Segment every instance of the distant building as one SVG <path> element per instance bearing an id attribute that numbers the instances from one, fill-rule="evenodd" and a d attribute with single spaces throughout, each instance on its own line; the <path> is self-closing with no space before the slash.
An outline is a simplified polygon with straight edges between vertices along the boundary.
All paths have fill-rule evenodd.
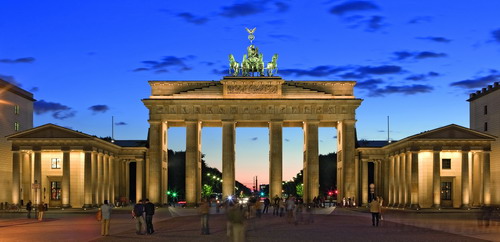
<path id="1" fill-rule="evenodd" d="M 0 202 L 11 202 L 12 198 L 12 172 L 13 166 L 12 159 L 11 144 L 7 140 L 5 136 L 18 132 L 29 129 L 33 127 L 33 102 L 35 101 L 33 98 L 33 94 L 19 87 L 0 79 L 0 192 Z"/>
<path id="2" fill-rule="evenodd" d="M 500 137 L 500 86 L 498 81 L 493 84 L 488 86 L 488 87 L 474 93 L 470 94 L 470 98 L 467 100 L 470 104 L 470 128 L 479 131 L 487 133 L 495 136 Z M 491 161 L 490 165 L 491 173 L 491 190 L 495 191 L 492 195 L 491 199 L 493 204 L 500 204 L 500 138 L 492 143 L 490 159 Z"/>

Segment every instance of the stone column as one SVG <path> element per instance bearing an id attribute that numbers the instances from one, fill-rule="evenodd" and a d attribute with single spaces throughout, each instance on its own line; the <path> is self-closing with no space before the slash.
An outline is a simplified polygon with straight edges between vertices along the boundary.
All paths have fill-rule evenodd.
<path id="1" fill-rule="evenodd" d="M 399 175 L 400 169 L 400 158 L 399 154 L 396 154 L 394 157 L 394 180 L 393 184 L 394 188 L 394 201 L 393 205 L 394 207 L 398 207 L 401 201 L 400 200 L 400 173 Z"/>
<path id="2" fill-rule="evenodd" d="M 40 187 L 36 192 L 35 204 L 38 204 L 43 201 L 40 199 L 42 198 L 42 194 L 43 190 L 42 191 L 43 184 L 42 180 L 41 167 L 41 150 L 34 150 L 34 180 L 40 184 Z"/>
<path id="3" fill-rule="evenodd" d="M 98 180 L 97 179 L 97 164 L 98 156 L 96 151 L 92 152 L 91 172 L 92 182 L 92 203 L 93 205 L 97 205 L 98 204 L 97 195 Z"/>
<path id="4" fill-rule="evenodd" d="M 104 195 L 103 188 L 104 184 L 103 169 L 104 171 L 103 162 L 103 154 L 99 152 L 97 156 L 98 160 L 97 161 L 97 182 L 98 180 L 97 186 L 97 190 L 96 195 L 97 193 L 96 199 L 97 203 L 95 204 L 99 205 L 103 203 L 103 193 Z"/>
<path id="5" fill-rule="evenodd" d="M 21 185 L 20 187 L 21 181 L 21 152 L 19 151 L 13 151 L 12 154 L 13 154 L 13 158 L 12 169 L 13 169 L 12 174 L 12 203 L 15 204 L 20 204 L 20 195 Z"/>
<path id="6" fill-rule="evenodd" d="M 337 133 L 338 145 L 338 153 L 337 157 L 338 161 L 342 163 L 341 165 L 343 174 L 336 174 L 338 175 L 342 175 L 342 184 L 337 185 L 341 191 L 342 189 L 341 197 L 351 198 L 356 196 L 356 189 L 359 182 L 355 178 L 355 124 L 356 120 L 344 120 L 338 122 L 337 127 L 338 135 Z"/>
<path id="7" fill-rule="evenodd" d="M 406 165 L 406 192 L 405 207 L 411 208 L 411 152 L 407 152 L 405 153 L 406 159 L 405 157 Z"/>
<path id="8" fill-rule="evenodd" d="M 461 161 L 462 165 L 461 169 L 462 169 L 461 175 L 462 197 L 462 208 L 467 209 L 470 207 L 470 196 L 469 175 L 469 151 L 467 150 L 462 150 L 462 157 Z"/>
<path id="9" fill-rule="evenodd" d="M 130 161 L 125 160 L 123 164 L 125 173 L 124 176 L 125 179 L 124 190 L 125 197 L 127 198 L 127 204 L 131 198 L 130 195 Z"/>
<path id="10" fill-rule="evenodd" d="M 283 166 L 282 133 L 283 121 L 270 121 L 269 124 L 269 141 L 270 145 L 269 158 L 270 164 L 269 169 L 269 179 L 270 183 L 269 190 L 269 197 L 271 198 L 277 195 L 281 198 L 282 192 L 283 170 Z"/>
<path id="11" fill-rule="evenodd" d="M 65 208 L 71 207 L 70 198 L 70 168 L 70 151 L 69 147 L 62 149 L 63 155 L 63 165 L 62 163 L 63 173 L 61 187 L 62 207 Z"/>
<path id="12" fill-rule="evenodd" d="M 108 154 L 104 154 L 102 158 L 103 160 L 103 196 L 102 200 L 106 200 L 110 201 L 109 196 L 110 181 L 109 178 L 109 156 Z"/>
<path id="13" fill-rule="evenodd" d="M 162 200 L 162 193 L 166 192 L 166 185 L 165 187 L 165 191 L 162 191 L 162 162 L 168 158 L 165 154 L 165 150 L 167 137 L 166 133 L 167 131 L 167 126 L 166 122 L 155 120 L 150 120 L 149 139 L 150 139 L 149 158 L 148 197 L 152 203 L 160 204 Z"/>
<path id="14" fill-rule="evenodd" d="M 114 204 L 116 200 L 117 202 L 117 198 L 116 196 L 118 189 L 118 169 L 116 164 L 115 157 L 111 154 L 109 158 L 110 173 L 110 199 Z"/>
<path id="15" fill-rule="evenodd" d="M 91 151 L 85 151 L 84 158 L 84 207 L 87 208 L 92 207 L 93 201 L 93 194 L 92 190 L 93 186 L 92 177 L 92 156 L 93 156 Z"/>
<path id="16" fill-rule="evenodd" d="M 488 206 L 491 205 L 491 201 L 490 174 L 490 151 L 484 151 L 482 152 L 483 170 L 483 201 L 484 205 Z"/>
<path id="17" fill-rule="evenodd" d="M 32 180 L 32 164 L 31 153 L 29 152 L 24 152 L 26 153 L 22 153 L 22 176 L 21 180 L 22 184 L 23 192 L 22 196 L 25 202 L 29 200 L 33 200 L 31 194 L 32 190 L 31 186 Z"/>
<path id="18" fill-rule="evenodd" d="M 143 198 L 143 182 L 144 178 L 143 176 L 144 164 L 144 160 L 142 159 L 136 158 L 136 202 Z"/>
<path id="19" fill-rule="evenodd" d="M 400 201 L 399 206 L 403 208 L 405 207 L 406 203 L 406 158 L 405 154 L 404 153 L 399 155 L 400 171 L 400 191 L 399 189 L 400 195 Z"/>
<path id="20" fill-rule="evenodd" d="M 235 150 L 235 121 L 222 121 L 222 180 L 223 178 L 222 187 L 222 195 L 224 199 L 229 196 L 235 194 Z"/>
<path id="21" fill-rule="evenodd" d="M 412 151 L 411 154 L 411 208 L 414 209 L 420 209 L 419 202 L 419 178 L 418 157 L 418 152 L 416 151 Z"/>
<path id="22" fill-rule="evenodd" d="M 303 188 L 304 198 L 304 202 L 308 203 L 312 201 L 313 198 L 319 196 L 319 160 L 318 137 L 318 131 L 319 121 L 306 121 L 303 126 L 304 134 L 304 178 L 303 176 L 304 183 Z"/>
<path id="23" fill-rule="evenodd" d="M 433 154 L 433 207 L 436 208 L 440 208 L 441 197 L 440 196 L 441 189 L 440 185 L 440 151 L 434 151 Z"/>
<path id="24" fill-rule="evenodd" d="M 360 161 L 362 165 L 361 173 L 361 177 L 362 197 L 362 206 L 366 206 L 368 203 L 368 192 L 369 194 L 368 187 L 368 162 L 360 158 Z"/>
<path id="25" fill-rule="evenodd" d="M 395 202 L 394 195 L 394 157 L 392 156 L 390 156 L 388 160 L 389 162 L 389 175 L 388 173 L 389 181 L 389 193 L 388 202 L 388 206 L 393 206 Z"/>
<path id="26" fill-rule="evenodd" d="M 199 180 L 201 177 L 201 166 L 200 168 L 201 160 L 201 122 L 197 121 L 186 121 L 186 187 L 186 203 L 190 206 L 196 205 L 200 202 L 198 199 L 201 194 L 201 180 Z"/>

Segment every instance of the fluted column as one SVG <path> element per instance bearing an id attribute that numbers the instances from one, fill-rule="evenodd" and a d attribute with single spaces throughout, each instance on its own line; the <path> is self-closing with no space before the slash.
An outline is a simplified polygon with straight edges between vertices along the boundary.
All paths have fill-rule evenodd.
<path id="1" fill-rule="evenodd" d="M 31 157 L 32 157 L 30 152 L 29 152 L 22 153 L 21 161 L 22 163 L 22 175 L 21 180 L 23 191 L 22 196 L 26 204 L 27 201 L 28 203 L 28 200 L 32 200 L 31 194 L 32 190 L 31 186 L 32 180 L 32 161 Z"/>
<path id="2" fill-rule="evenodd" d="M 201 146 L 201 122 L 197 121 L 186 121 L 186 187 L 186 203 L 191 206 L 195 205 L 199 203 L 199 198 L 201 194 Z"/>
<path id="3" fill-rule="evenodd" d="M 394 156 L 390 156 L 388 160 L 389 160 L 389 176 L 388 174 L 389 180 L 389 192 L 388 205 L 393 206 L 395 202 L 394 195 Z"/>
<path id="4" fill-rule="evenodd" d="M 406 189 L 405 207 L 406 207 L 410 208 L 411 206 L 411 165 L 411 152 L 407 152 L 405 153 L 406 169 L 406 173 L 405 171 L 406 177 L 406 183 L 405 187 Z"/>
<path id="5" fill-rule="evenodd" d="M 136 162 L 136 201 L 143 199 L 144 192 L 143 189 L 143 185 L 144 175 L 143 177 L 144 171 L 144 160 L 142 159 L 138 159 L 137 157 Z"/>
<path id="6" fill-rule="evenodd" d="M 490 176 L 490 151 L 483 151 L 482 153 L 483 167 L 483 201 L 484 205 L 488 206 L 491 205 L 491 197 Z"/>
<path id="7" fill-rule="evenodd" d="M 304 187 L 303 191 L 304 195 L 304 202 L 308 203 L 312 201 L 313 197 L 317 197 L 319 194 L 319 160 L 318 137 L 318 131 L 319 121 L 306 121 L 303 126 L 304 134 L 304 178 L 303 176 L 304 183 Z"/>
<path id="8" fill-rule="evenodd" d="M 235 150 L 235 121 L 223 121 L 222 124 L 222 180 L 223 178 L 222 187 L 222 195 L 224 199 L 229 196 L 235 194 Z"/>
<path id="9" fill-rule="evenodd" d="M 269 179 L 270 183 L 269 190 L 269 197 L 273 197 L 277 194 L 280 198 L 282 192 L 283 170 L 283 160 L 282 133 L 283 121 L 270 121 L 269 124 L 269 141 L 270 145 L 269 158 L 270 164 L 269 169 Z"/>
<path id="10" fill-rule="evenodd" d="M 123 165 L 124 165 L 125 177 L 125 188 L 124 193 L 127 198 L 127 203 L 131 200 L 130 193 L 130 161 L 125 161 Z"/>
<path id="11" fill-rule="evenodd" d="M 61 187 L 62 207 L 64 208 L 71 207 L 70 198 L 70 150 L 69 148 L 65 148 L 62 150 L 63 154 L 63 165 L 62 163 L 63 173 Z"/>
<path id="12" fill-rule="evenodd" d="M 102 200 L 107 200 L 111 202 L 113 202 L 114 201 L 110 201 L 109 196 L 110 181 L 109 178 L 109 156 L 108 154 L 104 154 L 103 157 L 103 196 Z"/>
<path id="13" fill-rule="evenodd" d="M 92 189 L 93 191 L 92 172 L 92 152 L 90 151 L 85 151 L 84 158 L 84 207 L 88 208 L 92 207 L 93 201 L 93 194 Z"/>
<path id="14" fill-rule="evenodd" d="M 399 206 L 401 207 L 405 207 L 406 203 L 406 158 L 405 154 L 404 153 L 399 155 L 400 165 L 400 191 L 399 189 L 400 195 L 400 199 Z"/>
<path id="15" fill-rule="evenodd" d="M 92 203 L 93 205 L 97 205 L 98 204 L 97 195 L 98 179 L 97 179 L 98 157 L 97 152 L 92 152 L 91 170 L 92 184 Z"/>
<path id="16" fill-rule="evenodd" d="M 338 185 L 338 186 L 341 191 L 341 197 L 351 198 L 356 196 L 356 189 L 359 183 L 356 179 L 355 170 L 355 124 L 356 120 L 344 120 L 338 122 L 337 127 L 338 151 L 337 160 L 341 163 L 342 169 L 342 184 Z"/>
<path id="17" fill-rule="evenodd" d="M 411 208 L 415 209 L 419 209 L 420 208 L 419 201 L 419 175 L 418 156 L 418 152 L 416 151 L 412 151 L 411 154 Z"/>
<path id="18" fill-rule="evenodd" d="M 441 191 L 440 182 L 440 155 L 440 151 L 434 151 L 433 154 L 433 207 L 436 208 L 440 208 L 441 199 L 440 195 Z"/>
<path id="19" fill-rule="evenodd" d="M 467 150 L 462 150 L 462 157 L 461 161 L 462 165 L 461 169 L 462 169 L 461 175 L 462 195 L 462 208 L 468 209 L 470 204 L 470 196 L 469 175 L 469 151 Z"/>
<path id="20" fill-rule="evenodd" d="M 362 199 L 362 205 L 364 206 L 368 204 L 368 192 L 369 194 L 368 187 L 368 162 L 361 159 L 360 160 L 360 161 L 362 165 L 361 173 L 361 177 Z"/>
<path id="21" fill-rule="evenodd" d="M 103 188 L 104 184 L 103 169 L 104 171 L 103 162 L 103 154 L 99 152 L 97 156 L 98 160 L 97 161 L 97 182 L 98 180 L 97 186 L 97 190 L 96 195 L 97 193 L 96 200 L 98 205 L 103 203 L 103 196 L 104 192 Z"/>
<path id="22" fill-rule="evenodd" d="M 34 150 L 34 179 L 39 185 L 40 183 L 40 189 L 38 189 L 34 192 L 36 193 L 35 201 L 36 199 L 35 204 L 40 204 L 38 203 L 42 202 L 42 192 L 41 188 L 43 183 L 42 183 L 41 164 L 41 150 Z"/>
<path id="23" fill-rule="evenodd" d="M 20 187 L 21 181 L 21 170 L 20 172 L 21 166 L 21 152 L 19 151 L 13 151 L 12 154 L 13 154 L 13 158 L 12 169 L 13 169 L 12 174 L 12 203 L 15 204 L 19 204 L 20 202 L 20 193 L 21 185 Z"/>
<path id="24" fill-rule="evenodd" d="M 395 164 L 394 169 L 394 204 L 393 204 L 395 207 L 399 206 L 400 202 L 400 162 L 400 158 L 399 154 L 396 154 L 394 157 Z"/>
<path id="25" fill-rule="evenodd" d="M 149 120 L 150 125 L 149 136 L 150 141 L 149 156 L 149 164 L 148 191 L 148 195 L 151 202 L 158 204 L 162 203 L 162 193 L 165 194 L 167 189 L 167 184 L 162 184 L 162 176 L 166 174 L 162 174 L 163 169 L 162 162 L 167 162 L 166 148 L 167 142 L 167 123 L 162 121 L 154 120 Z"/>
<path id="26" fill-rule="evenodd" d="M 115 203 L 116 199 L 117 201 L 116 194 L 118 189 L 117 186 L 118 185 L 117 178 L 117 173 L 118 171 L 115 159 L 113 155 L 110 155 L 109 159 L 109 163 L 110 171 L 109 169 L 110 178 L 109 176 L 110 182 L 110 198 L 111 202 Z"/>

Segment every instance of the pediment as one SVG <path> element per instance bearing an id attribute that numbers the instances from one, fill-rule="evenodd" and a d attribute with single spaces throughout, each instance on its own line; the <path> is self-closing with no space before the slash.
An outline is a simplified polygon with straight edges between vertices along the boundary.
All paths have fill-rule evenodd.
<path id="1" fill-rule="evenodd" d="M 453 139 L 462 140 L 494 140 L 495 138 L 494 136 L 484 133 L 480 132 L 457 125 L 452 124 L 447 126 L 446 126 L 418 134 L 409 138 L 415 140 L 440 140 L 438 139 L 447 140 Z"/>
<path id="2" fill-rule="evenodd" d="M 8 139 L 31 138 L 45 138 L 49 139 L 60 138 L 69 139 L 67 138 L 79 139 L 84 138 L 88 139 L 93 137 L 92 136 L 53 124 L 47 124 L 27 130 L 22 132 L 7 136 Z"/>

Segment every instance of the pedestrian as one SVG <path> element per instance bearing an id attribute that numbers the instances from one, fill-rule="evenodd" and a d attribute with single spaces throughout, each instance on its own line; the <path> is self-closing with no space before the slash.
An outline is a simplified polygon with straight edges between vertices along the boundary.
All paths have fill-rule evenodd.
<path id="1" fill-rule="evenodd" d="M 282 217 L 283 217 L 285 213 L 284 214 L 285 210 L 285 203 L 281 198 L 279 201 L 279 216 Z"/>
<path id="2" fill-rule="evenodd" d="M 199 212 L 201 216 L 201 233 L 202 235 L 206 235 L 210 234 L 209 231 L 208 217 L 209 215 L 209 205 L 207 199 L 203 199 L 201 203 L 199 208 Z"/>
<path id="3" fill-rule="evenodd" d="M 30 199 L 29 201 L 26 205 L 27 214 L 27 218 L 30 219 L 31 217 L 32 203 Z"/>
<path id="4" fill-rule="evenodd" d="M 45 207 L 43 201 L 40 204 L 39 202 L 37 209 L 38 207 L 38 221 L 42 221 L 43 220 L 43 216 L 45 209 Z"/>
<path id="5" fill-rule="evenodd" d="M 145 207 L 146 225 L 146 233 L 150 235 L 154 233 L 153 222 L 153 216 L 155 211 L 155 207 L 154 204 L 149 201 L 150 200 L 146 198 L 145 200 L 146 202 L 144 206 Z"/>
<path id="6" fill-rule="evenodd" d="M 280 199 L 277 194 L 276 194 L 273 200 L 274 201 L 273 206 L 273 215 L 279 216 L 279 207 Z"/>
<path id="7" fill-rule="evenodd" d="M 286 200 L 286 213 L 287 221 L 288 223 L 292 223 L 294 219 L 295 201 L 294 196 L 290 197 Z"/>
<path id="8" fill-rule="evenodd" d="M 142 233 L 142 230 L 145 224 L 144 217 L 144 205 L 142 204 L 142 200 L 138 200 L 138 201 L 134 206 L 132 212 L 133 217 L 135 218 L 136 224 L 136 234 L 139 235 L 143 235 L 146 233 Z"/>
<path id="9" fill-rule="evenodd" d="M 382 220 L 380 221 L 384 220 L 383 217 L 382 213 L 383 205 L 383 197 L 378 197 L 377 195 L 377 199 L 379 200 L 380 207 L 379 220 Z"/>
<path id="10" fill-rule="evenodd" d="M 109 205 L 108 200 L 104 200 L 104 203 L 100 208 L 102 214 L 102 218 L 101 223 L 102 223 L 101 230 L 101 236 L 109 236 L 109 233 L 110 219 L 112 207 Z"/>
<path id="11" fill-rule="evenodd" d="M 257 199 L 256 203 L 255 201 L 255 206 L 256 216 L 257 218 L 261 218 L 262 210 L 262 204 L 260 200 L 261 199 Z"/>
<path id="12" fill-rule="evenodd" d="M 267 196 L 264 200 L 264 206 L 263 213 L 267 214 L 268 213 L 268 209 L 270 204 L 270 200 Z"/>
<path id="13" fill-rule="evenodd" d="M 231 238 L 231 241 L 236 242 L 241 242 L 245 241 L 245 230 L 244 225 L 245 217 L 244 212 L 242 207 L 238 204 L 239 205 L 232 206 L 229 208 L 228 215 L 228 220 L 231 229 L 229 234 Z"/>
<path id="14" fill-rule="evenodd" d="M 372 201 L 370 204 L 370 211 L 372 215 L 372 226 L 378 226 L 379 224 L 379 220 L 380 208 L 380 203 L 377 197 L 377 199 L 372 200 Z"/>

